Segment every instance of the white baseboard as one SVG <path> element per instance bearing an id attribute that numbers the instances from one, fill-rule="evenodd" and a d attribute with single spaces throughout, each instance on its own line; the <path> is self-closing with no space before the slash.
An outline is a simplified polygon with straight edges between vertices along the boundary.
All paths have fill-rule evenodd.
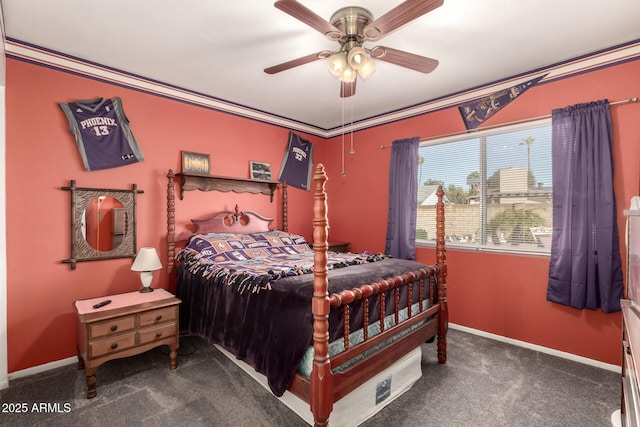
<path id="1" fill-rule="evenodd" d="M 9 381 L 20 378 L 25 377 L 44 372 L 61 367 L 73 364 L 78 362 L 78 358 L 74 356 L 68 358 L 56 361 L 13 372 L 8 374 L 8 379 Z"/>
<path id="2" fill-rule="evenodd" d="M 448 323 L 450 328 L 495 340 L 547 354 L 563 358 L 581 363 L 603 369 L 620 373 L 621 371 L 621 366 L 619 365 L 610 364 L 580 356 L 570 353 L 557 350 L 502 336 L 452 323 Z"/>

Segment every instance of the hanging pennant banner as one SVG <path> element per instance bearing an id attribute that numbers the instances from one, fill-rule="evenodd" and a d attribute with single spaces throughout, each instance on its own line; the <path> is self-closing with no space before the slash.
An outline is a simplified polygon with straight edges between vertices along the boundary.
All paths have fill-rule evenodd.
<path id="1" fill-rule="evenodd" d="M 475 129 L 485 121 L 491 117 L 500 110 L 531 87 L 537 84 L 543 78 L 548 74 L 544 74 L 526 82 L 517 85 L 510 88 L 499 91 L 487 96 L 462 104 L 459 108 L 461 114 L 467 130 Z"/>

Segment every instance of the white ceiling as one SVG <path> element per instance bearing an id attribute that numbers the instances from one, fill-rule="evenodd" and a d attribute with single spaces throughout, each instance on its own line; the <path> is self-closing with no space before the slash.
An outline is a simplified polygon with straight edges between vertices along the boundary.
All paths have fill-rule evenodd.
<path id="1" fill-rule="evenodd" d="M 378 61 L 376 73 L 367 81 L 358 81 L 356 95 L 346 100 L 339 98 L 339 82 L 329 75 L 322 60 L 273 75 L 264 74 L 264 68 L 322 50 L 333 50 L 338 46 L 318 32 L 274 7 L 272 1 L 244 0 L 225 1 L 211 0 L 170 1 L 166 0 L 114 0 L 103 2 L 80 0 L 1 0 L 7 37 L 254 109 L 326 130 L 339 127 L 346 121 L 359 121 L 432 100 L 640 39 L 640 0 L 521 0 L 445 0 L 443 6 L 409 23 L 381 40 L 379 44 L 437 59 L 441 63 L 432 74 L 424 74 Z M 327 20 L 340 7 L 358 5 L 366 8 L 377 18 L 403 1 L 399 0 L 299 0 L 302 4 Z"/>

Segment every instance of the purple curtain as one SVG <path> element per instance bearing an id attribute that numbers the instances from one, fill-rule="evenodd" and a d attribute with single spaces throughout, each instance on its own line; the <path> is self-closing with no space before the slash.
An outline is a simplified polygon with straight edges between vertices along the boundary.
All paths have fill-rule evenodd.
<path id="1" fill-rule="evenodd" d="M 392 148 L 390 164 L 388 214 L 388 223 L 386 239 L 385 254 L 398 258 L 410 260 L 415 260 L 415 247 L 417 204 L 417 186 L 419 137 L 409 139 L 397 140 L 392 143 Z"/>
<path id="2" fill-rule="evenodd" d="M 580 309 L 594 309 L 601 308 L 603 312 L 612 312 L 620 310 L 620 299 L 623 294 L 623 284 L 616 214 L 615 196 L 613 190 L 613 164 L 611 151 L 612 139 L 611 121 L 608 100 L 592 102 L 554 110 L 552 116 L 553 232 L 547 294 L 548 300 Z"/>

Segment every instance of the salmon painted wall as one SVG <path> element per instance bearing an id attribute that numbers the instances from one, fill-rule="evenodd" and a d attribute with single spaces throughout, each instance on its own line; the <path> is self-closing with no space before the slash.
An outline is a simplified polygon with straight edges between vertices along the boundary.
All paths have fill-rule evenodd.
<path id="1" fill-rule="evenodd" d="M 70 257 L 69 193 L 59 189 L 73 179 L 82 187 L 130 188 L 134 182 L 145 192 L 138 197 L 138 246 L 155 246 L 161 255 L 165 250 L 167 169 L 180 170 L 180 150 L 211 154 L 211 174 L 247 177 L 249 160 L 268 161 L 276 172 L 285 150 L 288 130 L 11 59 L 7 61 L 7 297 L 9 373 L 75 355 L 75 316 L 71 304 L 78 299 L 136 290 L 140 287 L 139 276 L 129 270 L 131 259 L 79 263 L 75 272 L 59 260 Z M 598 311 L 580 311 L 545 302 L 548 258 L 479 253 L 448 250 L 450 321 L 466 326 L 614 364 L 620 363 L 620 314 L 605 315 Z M 439 135 L 463 129 L 457 109 L 449 109 L 354 133 L 354 154 L 349 154 L 349 138 L 346 142 L 343 174 L 340 137 L 325 141 L 307 135 L 316 145 L 315 160 L 325 164 L 328 176 L 330 239 L 352 241 L 352 251 L 383 251 L 386 227 L 389 150 L 379 148 L 398 138 Z M 56 102 L 97 97 L 120 97 L 145 156 L 145 162 L 114 169 L 85 172 L 66 121 Z M 492 119 L 496 123 L 547 114 L 553 108 L 606 97 L 614 101 L 640 94 L 638 61 L 535 87 Z M 640 136 L 640 104 L 613 107 L 615 180 L 621 231 L 624 227 L 623 211 L 630 197 L 638 193 Z M 237 202 L 243 210 L 254 210 L 281 219 L 279 204 L 282 194 L 279 189 L 272 204 L 267 196 L 190 192 L 176 202 L 177 231 L 189 227 L 189 219 L 201 217 L 217 209 L 232 209 Z M 290 230 L 311 238 L 312 193 L 290 188 Z M 430 248 L 419 248 L 418 259 L 431 264 L 435 256 Z M 153 286 L 167 286 L 163 271 L 155 274 Z"/>
<path id="2" fill-rule="evenodd" d="M 549 257 L 539 256 L 506 255 L 449 249 L 447 253 L 448 271 L 448 298 L 451 322 L 472 328 L 612 364 L 620 364 L 621 313 L 604 314 L 600 311 L 578 310 L 545 301 Z M 398 122 L 354 133 L 354 154 L 350 155 L 350 135 L 345 146 L 345 175 L 341 177 L 342 167 L 342 144 L 339 136 L 323 144 L 323 157 L 330 179 L 328 183 L 330 232 L 332 239 L 352 242 L 352 250 L 384 251 L 387 215 L 387 197 L 390 148 L 379 148 L 399 138 L 436 136 L 465 130 L 457 108 L 451 108 Z M 502 123 L 550 114 L 552 109 L 604 98 L 614 101 L 640 95 L 640 61 L 634 61 L 534 87 L 488 121 L 486 125 Z M 640 103 L 615 106 L 611 108 L 613 125 L 614 189 L 616 193 L 622 256 L 626 256 L 624 245 L 625 218 L 623 213 L 631 197 L 640 193 Z M 428 248 L 418 248 L 417 259 L 426 263 L 434 263 L 435 251 Z"/>
<path id="3" fill-rule="evenodd" d="M 211 154 L 211 174 L 248 178 L 250 160 L 272 163 L 272 171 L 276 176 L 286 148 L 289 130 L 143 93 L 16 60 L 10 58 L 7 62 L 7 134 L 6 138 L 7 174 L 7 264 L 8 367 L 11 372 L 74 356 L 76 346 L 74 300 L 137 290 L 141 286 L 138 274 L 130 271 L 131 258 L 78 263 L 75 271 L 59 261 L 70 257 L 70 193 L 59 189 L 75 179 L 78 187 L 130 189 L 133 182 L 145 193 L 138 195 L 138 247 L 155 246 L 161 255 L 165 252 L 167 170 L 180 171 L 181 150 Z M 89 172 L 85 171 L 65 118 L 56 102 L 119 96 L 145 157 L 144 162 L 118 168 Z M 280 202 L 283 194 L 279 188 L 272 204 L 268 196 L 230 193 L 190 191 L 176 203 L 177 233 L 190 224 L 190 218 L 201 218 L 221 209 L 232 209 L 237 202 L 241 210 L 253 210 L 278 219 L 276 226 L 281 227 Z M 312 194 L 291 187 L 288 192 L 290 205 L 290 230 L 311 237 L 312 223 Z M 166 287 L 165 270 L 155 273 L 153 286 Z"/>

